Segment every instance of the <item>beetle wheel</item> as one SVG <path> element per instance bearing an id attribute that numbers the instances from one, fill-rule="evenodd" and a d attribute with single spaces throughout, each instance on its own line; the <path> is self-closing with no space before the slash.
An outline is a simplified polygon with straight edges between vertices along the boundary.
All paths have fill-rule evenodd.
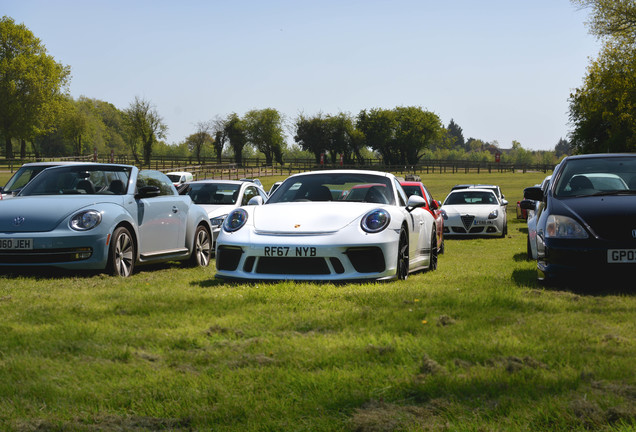
<path id="1" fill-rule="evenodd" d="M 409 272 L 409 253 L 408 238 L 406 230 L 402 229 L 400 233 L 398 248 L 397 265 L 397 278 L 400 280 L 406 280 L 408 276 Z"/>
<path id="2" fill-rule="evenodd" d="M 209 265 L 212 252 L 212 245 L 210 233 L 207 228 L 202 225 L 199 225 L 196 230 L 193 241 L 193 247 L 190 259 L 190 264 L 193 266 L 205 267 Z"/>
<path id="3" fill-rule="evenodd" d="M 122 277 L 127 277 L 132 274 L 134 267 L 136 254 L 134 242 L 130 233 L 125 227 L 119 227 L 114 231 L 109 251 L 109 260 L 108 269 L 111 274 Z"/>

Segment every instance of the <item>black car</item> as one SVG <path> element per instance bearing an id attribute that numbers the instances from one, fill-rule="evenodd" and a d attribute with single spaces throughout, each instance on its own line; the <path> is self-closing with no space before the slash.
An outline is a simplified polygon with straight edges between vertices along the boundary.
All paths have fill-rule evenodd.
<path id="1" fill-rule="evenodd" d="M 555 169 L 549 187 L 544 191 L 539 187 L 529 187 L 524 190 L 524 197 L 531 200 L 542 201 L 545 207 L 537 222 L 537 264 L 539 280 L 550 281 L 565 276 L 580 276 L 604 274 L 609 270 L 613 274 L 624 271 L 631 272 L 636 271 L 636 154 L 596 154 L 566 157 Z"/>

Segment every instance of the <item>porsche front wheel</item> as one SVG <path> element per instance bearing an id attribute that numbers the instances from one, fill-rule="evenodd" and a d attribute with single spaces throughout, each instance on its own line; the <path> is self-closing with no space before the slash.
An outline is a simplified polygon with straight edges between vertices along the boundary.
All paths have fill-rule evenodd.
<path id="1" fill-rule="evenodd" d="M 396 273 L 398 280 L 406 280 L 408 276 L 409 272 L 409 254 L 408 235 L 406 230 L 403 227 L 400 233 L 398 247 L 397 266 Z"/>

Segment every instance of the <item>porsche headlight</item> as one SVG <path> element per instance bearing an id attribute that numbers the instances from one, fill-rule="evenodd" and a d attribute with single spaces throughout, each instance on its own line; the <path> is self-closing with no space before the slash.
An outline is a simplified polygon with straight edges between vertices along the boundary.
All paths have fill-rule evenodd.
<path id="1" fill-rule="evenodd" d="M 496 209 L 489 214 L 488 219 L 496 219 L 498 217 L 499 211 Z"/>
<path id="2" fill-rule="evenodd" d="M 70 227 L 75 230 L 80 231 L 84 231 L 92 229 L 96 227 L 101 222 L 102 218 L 101 213 L 97 211 L 93 210 L 86 210 L 88 211 L 83 211 L 73 216 L 70 221 Z"/>
<path id="3" fill-rule="evenodd" d="M 387 210 L 381 209 L 377 209 L 368 213 L 362 218 L 361 223 L 361 228 L 366 232 L 371 233 L 375 233 L 379 232 L 383 230 L 389 225 L 390 219 L 390 215 Z"/>
<path id="4" fill-rule="evenodd" d="M 214 228 L 216 228 L 220 227 L 223 223 L 227 216 L 227 214 L 224 215 L 215 217 L 210 219 L 211 226 Z"/>
<path id="5" fill-rule="evenodd" d="M 238 208 L 229 213 L 223 222 L 223 229 L 227 232 L 234 232 L 238 230 L 244 226 L 248 219 L 248 215 L 246 211 L 240 208 Z"/>
<path id="6" fill-rule="evenodd" d="M 546 238 L 584 239 L 588 238 L 588 234 L 580 224 L 570 217 L 558 215 L 550 215 L 547 219 L 545 233 Z"/>

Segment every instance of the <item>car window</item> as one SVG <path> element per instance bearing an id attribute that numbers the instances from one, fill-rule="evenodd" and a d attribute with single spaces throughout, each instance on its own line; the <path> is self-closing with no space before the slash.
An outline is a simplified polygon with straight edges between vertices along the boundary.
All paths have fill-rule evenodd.
<path id="1" fill-rule="evenodd" d="M 159 196 L 167 196 L 176 194 L 176 190 L 173 185 L 170 179 L 164 174 L 158 171 L 152 170 L 143 170 L 139 172 L 137 180 L 137 192 L 141 188 L 145 186 L 155 186 L 159 188 Z"/>
<path id="2" fill-rule="evenodd" d="M 352 173 L 348 172 L 338 173 L 330 173 L 296 175 L 288 179 L 281 184 L 268 199 L 267 204 L 282 202 L 305 201 L 368 202 L 395 205 L 396 200 L 389 177 L 365 173 Z"/>
<path id="3" fill-rule="evenodd" d="M 468 191 L 455 192 L 449 195 L 443 205 L 484 205 L 497 204 L 498 202 L 493 192 Z"/>
<path id="4" fill-rule="evenodd" d="M 422 191 L 420 187 L 415 185 L 402 185 L 402 187 L 405 192 L 408 196 L 416 195 L 422 197 L 423 197 Z"/>
<path id="5" fill-rule="evenodd" d="M 38 174 L 44 170 L 48 166 L 29 166 L 27 167 L 23 166 L 13 175 L 4 187 L 3 190 L 6 193 L 14 191 L 22 188 L 29 182 Z"/>
<path id="6" fill-rule="evenodd" d="M 37 195 L 80 194 L 125 194 L 131 171 L 131 168 L 114 165 L 73 165 L 71 166 L 61 166 L 45 170 L 26 186 L 22 190 L 20 194 L 24 196 Z"/>
<path id="7" fill-rule="evenodd" d="M 555 197 L 567 197 L 591 195 L 600 193 L 617 192 L 632 190 L 636 190 L 636 157 L 625 156 L 627 157 L 595 158 L 586 158 L 571 160 L 566 162 L 554 188 Z"/>
<path id="8" fill-rule="evenodd" d="M 235 205 L 238 198 L 240 185 L 230 183 L 203 182 L 199 183 L 191 183 L 188 193 L 194 203 L 198 204 L 221 205 Z"/>
<path id="9" fill-rule="evenodd" d="M 241 201 L 241 205 L 247 205 L 250 199 L 258 195 L 258 193 L 255 186 L 248 186 L 245 190 L 243 197 Z"/>
<path id="10" fill-rule="evenodd" d="M 406 193 L 400 183 L 396 180 L 394 180 L 394 181 L 396 188 L 398 201 L 398 205 L 404 207 L 405 207 L 408 201 L 408 197 Z"/>

